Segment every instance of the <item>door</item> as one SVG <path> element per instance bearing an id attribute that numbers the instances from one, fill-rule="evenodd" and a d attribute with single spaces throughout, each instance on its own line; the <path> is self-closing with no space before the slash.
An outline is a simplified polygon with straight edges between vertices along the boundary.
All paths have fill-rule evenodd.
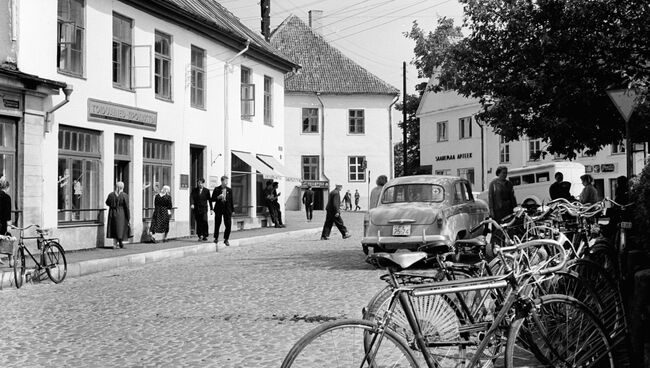
<path id="1" fill-rule="evenodd" d="M 594 182 L 594 187 L 596 188 L 598 195 L 598 199 L 603 199 L 604 197 L 605 192 L 604 183 L 604 179 L 595 179 Z"/>
<path id="2" fill-rule="evenodd" d="M 190 168 L 189 187 L 190 194 L 194 187 L 196 187 L 197 180 L 201 178 L 205 179 L 204 174 L 204 153 L 205 147 L 191 146 L 190 149 Z M 192 212 L 190 208 L 190 234 L 196 234 L 195 224 L 193 210 Z"/>
<path id="3" fill-rule="evenodd" d="M 129 161 L 115 160 L 114 165 L 114 183 L 120 181 L 124 183 L 124 192 L 130 194 L 131 192 L 129 189 L 130 178 L 129 177 Z"/>
<path id="4" fill-rule="evenodd" d="M 321 188 L 313 188 L 314 194 L 314 210 L 324 210 L 324 198 L 327 192 L 327 191 Z"/>

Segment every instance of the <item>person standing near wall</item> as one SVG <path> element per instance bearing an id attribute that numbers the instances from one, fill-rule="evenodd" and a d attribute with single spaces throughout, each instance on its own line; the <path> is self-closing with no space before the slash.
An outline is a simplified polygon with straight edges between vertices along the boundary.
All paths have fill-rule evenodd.
<path id="1" fill-rule="evenodd" d="M 204 187 L 205 180 L 201 178 L 197 180 L 197 186 L 192 191 L 190 195 L 190 207 L 193 211 L 196 225 L 196 232 L 199 241 L 207 241 L 209 231 L 208 224 L 208 207 L 212 213 L 212 204 L 210 201 L 210 190 Z"/>
<path id="2" fill-rule="evenodd" d="M 311 222 L 313 217 L 313 210 L 314 192 L 312 191 L 311 186 L 308 186 L 306 191 L 304 193 L 302 199 L 302 203 L 304 204 L 306 213 L 307 222 Z"/>
<path id="3" fill-rule="evenodd" d="M 275 227 L 279 227 L 278 225 L 277 215 L 274 203 L 273 190 L 273 180 L 267 180 L 266 185 L 263 192 L 264 203 L 268 210 L 272 221 Z"/>
<path id="4" fill-rule="evenodd" d="M 332 225 L 336 225 L 336 226 L 342 235 L 343 239 L 351 237 L 347 229 L 344 224 L 340 214 L 340 191 L 343 185 L 337 184 L 334 190 L 331 191 L 328 198 L 328 202 L 326 206 L 326 217 L 321 236 L 321 240 L 328 240 L 331 232 Z"/>
<path id="5" fill-rule="evenodd" d="M 130 222 L 129 202 L 127 193 L 124 192 L 124 183 L 118 181 L 115 186 L 115 191 L 109 194 L 105 202 L 109 209 L 107 220 L 107 238 L 115 239 L 118 248 L 124 248 L 123 241 L 131 237 Z"/>
<path id="6" fill-rule="evenodd" d="M 156 239 L 152 236 L 158 232 L 162 234 L 162 242 L 166 242 L 167 237 L 169 230 L 169 223 L 171 218 L 172 204 L 172 199 L 170 195 L 170 186 L 164 185 L 159 193 L 154 197 L 154 212 L 151 221 L 150 230 L 152 243 L 156 243 Z"/>
<path id="7" fill-rule="evenodd" d="M 273 182 L 272 185 L 272 204 L 275 212 L 276 218 L 275 228 L 283 228 L 286 226 L 283 224 L 282 217 L 282 213 L 278 197 L 282 194 L 277 191 L 278 187 L 278 182 Z"/>
<path id="8" fill-rule="evenodd" d="M 376 187 L 372 189 L 370 195 L 368 210 L 375 208 L 378 204 L 380 199 L 381 192 L 383 188 L 383 186 L 387 183 L 388 179 L 386 175 L 381 175 L 377 177 L 376 182 Z"/>
<path id="9" fill-rule="evenodd" d="M 499 166 L 496 170 L 497 177 L 490 183 L 488 195 L 490 215 L 494 220 L 499 221 L 508 215 L 512 213 L 517 203 L 514 193 L 513 185 L 507 178 L 508 171 L 506 166 Z"/>
<path id="10" fill-rule="evenodd" d="M 223 219 L 225 229 L 224 234 L 224 244 L 229 247 L 229 238 L 231 231 L 232 219 L 232 215 L 234 211 L 234 207 L 232 189 L 226 185 L 228 185 L 228 176 L 221 176 L 221 185 L 215 188 L 212 194 L 211 202 L 214 202 L 215 221 L 214 236 L 214 243 L 217 244 L 219 237 L 219 230 Z"/>

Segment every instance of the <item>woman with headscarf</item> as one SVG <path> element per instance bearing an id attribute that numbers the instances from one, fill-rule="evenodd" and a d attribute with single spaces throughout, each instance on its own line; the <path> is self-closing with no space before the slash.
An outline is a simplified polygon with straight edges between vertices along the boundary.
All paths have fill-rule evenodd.
<path id="1" fill-rule="evenodd" d="M 170 195 L 170 186 L 164 185 L 159 193 L 154 197 L 154 212 L 151 221 L 150 230 L 152 237 L 152 241 L 150 242 L 157 243 L 153 235 L 157 233 L 162 233 L 162 242 L 166 242 L 167 237 L 169 230 L 169 224 L 171 216 L 172 207 L 172 199 Z"/>
<path id="2" fill-rule="evenodd" d="M 115 186 L 115 191 L 110 193 L 107 198 L 105 203 L 109 208 L 107 219 L 107 238 L 115 239 L 118 248 L 124 248 L 123 241 L 130 237 L 130 216 L 128 200 L 128 196 L 124 191 L 124 182 L 117 182 Z"/>

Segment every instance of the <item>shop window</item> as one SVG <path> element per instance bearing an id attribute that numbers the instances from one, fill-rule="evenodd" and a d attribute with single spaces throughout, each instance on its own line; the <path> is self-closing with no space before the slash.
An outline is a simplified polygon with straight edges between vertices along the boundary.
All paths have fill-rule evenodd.
<path id="1" fill-rule="evenodd" d="M 131 89 L 132 85 L 132 20 L 115 13 L 113 15 L 113 32 L 112 55 L 112 77 L 113 85 L 120 88 Z"/>
<path id="2" fill-rule="evenodd" d="M 172 177 L 173 173 L 172 146 L 171 142 L 162 141 L 150 139 L 143 139 L 143 219 L 150 219 L 153 214 L 154 208 L 154 200 L 155 196 L 164 185 L 168 185 L 173 190 L 173 185 Z"/>
<path id="3" fill-rule="evenodd" d="M 171 36 L 158 31 L 155 31 L 155 44 L 154 48 L 155 54 L 154 77 L 154 90 L 157 97 L 168 100 L 171 99 L 172 82 L 171 73 L 172 66 L 171 53 Z"/>
<path id="4" fill-rule="evenodd" d="M 58 192 L 58 223 L 94 222 L 98 223 L 103 220 L 100 214 L 104 209 L 101 192 L 103 185 L 100 181 L 101 160 L 100 139 L 100 132 L 62 126 L 59 128 L 58 147 L 58 178 L 57 182 Z"/>
<path id="5" fill-rule="evenodd" d="M 319 180 L 319 156 L 301 156 L 302 166 L 302 180 Z"/>
<path id="6" fill-rule="evenodd" d="M 350 182 L 354 182 L 365 181 L 366 177 L 364 167 L 365 156 L 348 156 L 349 180 Z"/>
<path id="7" fill-rule="evenodd" d="M 255 114 L 255 86 L 252 82 L 252 73 L 250 69 L 242 66 L 241 71 L 241 113 L 242 119 L 250 120 Z"/>
<path id="8" fill-rule="evenodd" d="M 202 49 L 192 45 L 191 50 L 191 107 L 205 108 L 205 80 L 206 76 L 205 65 L 205 50 Z"/>
<path id="9" fill-rule="evenodd" d="M 350 109 L 349 112 L 349 134 L 365 134 L 365 123 L 364 110 L 360 109 Z"/>
<path id="10" fill-rule="evenodd" d="M 77 76 L 83 76 L 84 68 L 85 17 L 85 7 L 84 0 L 58 0 L 57 35 L 57 67 L 59 71 L 71 74 Z"/>
<path id="11" fill-rule="evenodd" d="M 230 181 L 233 194 L 233 202 L 235 211 L 234 216 L 251 216 L 251 199 L 250 195 L 251 189 L 251 167 L 237 156 L 232 153 L 231 158 L 232 168 L 231 173 L 232 177 Z"/>
<path id="12" fill-rule="evenodd" d="M 267 125 L 272 126 L 273 122 L 273 117 L 272 115 L 273 111 L 272 106 L 273 100 L 272 96 L 273 78 L 266 76 L 264 76 L 264 124 Z"/>
<path id="13" fill-rule="evenodd" d="M 318 108 L 302 108 L 302 133 L 319 133 Z"/>

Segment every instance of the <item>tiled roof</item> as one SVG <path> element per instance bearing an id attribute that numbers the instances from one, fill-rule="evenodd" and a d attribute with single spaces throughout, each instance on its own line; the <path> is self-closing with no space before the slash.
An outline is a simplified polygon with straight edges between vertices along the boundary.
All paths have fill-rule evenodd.
<path id="1" fill-rule="evenodd" d="M 285 92 L 316 92 L 334 94 L 385 94 L 394 95 L 400 93 L 397 89 L 371 73 L 347 57 L 340 51 L 331 45 L 320 35 L 296 16 L 291 15 L 271 34 L 271 44 L 303 67 L 296 73 L 288 73 L 285 77 Z"/>
<path id="2" fill-rule="evenodd" d="M 206 27 L 211 29 L 215 29 L 233 40 L 238 41 L 238 45 L 226 40 L 221 40 L 226 44 L 236 49 L 241 49 L 244 42 L 249 39 L 251 43 L 251 51 L 259 52 L 260 54 L 277 59 L 279 62 L 288 64 L 292 67 L 297 66 L 289 58 L 267 42 L 260 34 L 252 30 L 243 24 L 239 19 L 216 0 L 121 0 L 136 6 L 143 7 L 150 11 L 154 11 L 161 14 L 164 8 L 169 12 L 178 14 L 189 18 L 197 28 Z M 175 21 L 182 22 L 178 17 Z"/>

